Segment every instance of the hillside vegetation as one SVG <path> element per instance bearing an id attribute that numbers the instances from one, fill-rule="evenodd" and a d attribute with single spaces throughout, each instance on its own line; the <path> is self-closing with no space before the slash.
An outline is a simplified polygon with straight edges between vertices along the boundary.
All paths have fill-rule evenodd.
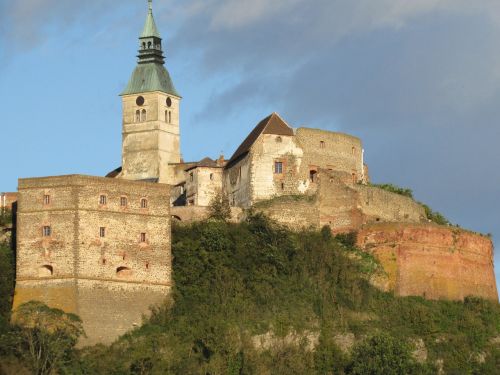
<path id="1" fill-rule="evenodd" d="M 469 297 L 463 302 L 427 301 L 421 298 L 398 298 L 373 288 L 368 281 L 372 272 L 381 272 L 375 260 L 354 248 L 350 236 L 332 238 L 328 227 L 319 232 L 307 231 L 294 234 L 258 215 L 241 224 L 228 224 L 222 221 L 210 221 L 173 228 L 173 273 L 175 284 L 172 297 L 136 330 L 123 337 L 110 347 L 100 346 L 75 351 L 57 366 L 58 372 L 64 374 L 219 374 L 227 375 L 246 374 L 266 375 L 295 374 L 436 374 L 441 367 L 446 374 L 498 374 L 500 367 L 500 307 L 495 303 Z M 0 287 L 2 304 L 11 291 L 11 279 L 5 278 Z M 19 357 L 19 350 L 14 353 L 4 347 L 0 354 L 7 358 Z"/>

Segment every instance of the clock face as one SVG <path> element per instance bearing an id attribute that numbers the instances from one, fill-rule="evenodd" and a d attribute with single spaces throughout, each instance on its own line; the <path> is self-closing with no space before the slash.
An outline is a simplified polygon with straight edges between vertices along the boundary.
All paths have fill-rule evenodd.
<path id="1" fill-rule="evenodd" d="M 172 101 L 170 97 L 169 96 L 166 100 L 166 103 L 167 107 L 171 107 L 172 105 Z"/>
<path id="2" fill-rule="evenodd" d="M 140 106 L 144 105 L 145 100 L 144 97 L 140 96 L 138 98 L 137 96 L 136 103 L 139 107 Z"/>

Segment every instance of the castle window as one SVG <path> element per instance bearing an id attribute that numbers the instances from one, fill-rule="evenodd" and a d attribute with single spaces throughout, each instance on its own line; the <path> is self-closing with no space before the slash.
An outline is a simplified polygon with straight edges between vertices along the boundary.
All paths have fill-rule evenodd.
<path id="1" fill-rule="evenodd" d="M 143 49 L 146 49 L 146 44 L 144 41 L 142 44 Z"/>
<path id="2" fill-rule="evenodd" d="M 120 200 L 120 206 L 122 207 L 126 207 L 128 203 L 127 197 L 121 197 Z"/>
<path id="3" fill-rule="evenodd" d="M 282 174 L 283 172 L 283 163 L 281 162 L 275 162 L 274 165 L 274 173 L 277 174 Z"/>
<path id="4" fill-rule="evenodd" d="M 145 109 L 144 108 L 141 112 L 141 122 L 143 122 L 147 120 L 147 113 Z"/>
<path id="5" fill-rule="evenodd" d="M 44 205 L 49 205 L 50 203 L 50 195 L 44 195 L 43 202 Z"/>
<path id="6" fill-rule="evenodd" d="M 320 148 L 323 149 L 325 148 L 325 142 L 324 141 L 320 141 Z"/>
<path id="7" fill-rule="evenodd" d="M 102 259 L 102 265 L 105 265 L 106 263 L 106 259 Z"/>
<path id="8" fill-rule="evenodd" d="M 316 182 L 317 178 L 317 171 L 315 170 L 310 170 L 310 181 L 314 183 Z"/>
<path id="9" fill-rule="evenodd" d="M 141 243 L 145 243 L 146 241 L 146 233 L 141 233 L 140 236 L 140 241 Z"/>
<path id="10" fill-rule="evenodd" d="M 352 173 L 352 181 L 353 183 L 357 183 L 357 178 L 356 173 Z"/>
<path id="11" fill-rule="evenodd" d="M 284 183 L 281 183 L 281 190 L 284 190 L 285 186 Z"/>
<path id="12" fill-rule="evenodd" d="M 144 105 L 145 101 L 144 97 L 143 96 L 139 96 L 138 98 L 137 96 L 136 103 L 139 107 L 140 106 Z"/>
<path id="13" fill-rule="evenodd" d="M 106 205 L 107 203 L 107 199 L 106 195 L 100 195 L 99 202 L 100 205 Z"/>
<path id="14" fill-rule="evenodd" d="M 165 122 L 169 123 L 167 122 L 169 122 L 168 117 L 168 112 L 166 109 L 165 114 Z"/>
<path id="15" fill-rule="evenodd" d="M 210 180 L 213 180 L 214 178 L 214 176 L 212 172 L 210 175 Z"/>
<path id="16" fill-rule="evenodd" d="M 171 123 L 171 111 L 168 111 L 168 123 Z"/>
<path id="17" fill-rule="evenodd" d="M 193 182 L 194 180 L 194 176 L 192 171 L 190 174 L 190 181 Z"/>
<path id="18" fill-rule="evenodd" d="M 100 227 L 100 231 L 99 234 L 101 238 L 104 238 L 106 234 L 106 228 L 104 227 Z"/>
<path id="19" fill-rule="evenodd" d="M 143 198 L 142 198 L 140 202 L 140 207 L 143 208 L 143 209 L 148 207 L 148 203 L 147 199 Z"/>
<path id="20" fill-rule="evenodd" d="M 49 226 L 44 226 L 42 230 L 42 233 L 44 237 L 50 237 L 51 235 L 51 227 Z"/>
<path id="21" fill-rule="evenodd" d="M 146 262 L 145 267 L 146 265 L 146 269 L 149 269 L 149 262 Z"/>
<path id="22" fill-rule="evenodd" d="M 135 121 L 136 123 L 140 122 L 140 111 L 138 110 L 137 109 L 135 117 Z"/>
<path id="23" fill-rule="evenodd" d="M 355 151 L 356 151 L 355 147 L 352 147 L 352 155 L 355 155 Z"/>
<path id="24" fill-rule="evenodd" d="M 151 41 L 149 41 L 148 44 L 148 49 L 150 49 L 152 45 Z"/>
<path id="25" fill-rule="evenodd" d="M 282 137 L 278 136 L 277 138 L 276 136 L 276 141 L 277 143 L 281 143 L 282 141 Z"/>
<path id="26" fill-rule="evenodd" d="M 167 97 L 166 102 L 167 107 L 171 108 L 170 107 L 172 106 L 172 101 L 170 97 Z"/>

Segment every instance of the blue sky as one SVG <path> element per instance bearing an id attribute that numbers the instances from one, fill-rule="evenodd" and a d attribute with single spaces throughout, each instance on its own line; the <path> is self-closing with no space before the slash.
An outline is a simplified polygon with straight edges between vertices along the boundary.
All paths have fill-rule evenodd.
<path id="1" fill-rule="evenodd" d="M 182 152 L 185 160 L 197 160 L 206 156 L 217 157 L 222 151 L 228 158 L 257 121 L 276 110 L 293 126 L 309 126 L 345 132 L 362 137 L 372 180 L 413 188 L 416 197 L 462 226 L 500 238 L 499 195 L 500 176 L 500 2 L 487 0 L 272 0 L 154 0 L 156 22 L 163 36 L 169 70 L 183 99 L 181 113 Z M 67 0 L 0 0 L 0 97 L 3 107 L 0 134 L 4 156 L 0 178 L 0 191 L 15 191 L 19 177 L 82 173 L 102 176 L 120 164 L 121 126 L 121 103 L 118 94 L 123 90 L 136 63 L 137 40 L 147 12 L 147 0 L 89 0 L 78 2 Z M 499 275 L 500 257 L 496 256 L 496 268 Z"/>

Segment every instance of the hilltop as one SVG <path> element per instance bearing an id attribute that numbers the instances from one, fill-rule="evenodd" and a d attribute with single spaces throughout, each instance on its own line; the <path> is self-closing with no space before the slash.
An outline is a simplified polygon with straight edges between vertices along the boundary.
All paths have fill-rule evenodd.
<path id="1" fill-rule="evenodd" d="M 174 226 L 172 247 L 175 286 L 171 298 L 138 328 L 122 337 L 109 347 L 101 345 L 75 352 L 61 368 L 61 373 L 84 374 L 366 374 L 376 369 L 388 374 L 387 362 L 394 373 L 436 373 L 441 369 L 447 374 L 497 374 L 500 367 L 500 308 L 497 303 L 468 297 L 464 302 L 429 301 L 419 297 L 397 297 L 374 288 L 370 283 L 374 276 L 384 271 L 375 258 L 354 248 L 351 236 L 332 236 L 330 230 L 292 232 L 259 214 L 240 224 L 206 221 L 186 226 Z M 1 291 L 12 293 L 12 280 L 4 277 Z M 5 257 L 8 247 L 3 246 L 1 255 Z M 0 354 L 6 358 L 10 353 L 4 349 Z"/>

